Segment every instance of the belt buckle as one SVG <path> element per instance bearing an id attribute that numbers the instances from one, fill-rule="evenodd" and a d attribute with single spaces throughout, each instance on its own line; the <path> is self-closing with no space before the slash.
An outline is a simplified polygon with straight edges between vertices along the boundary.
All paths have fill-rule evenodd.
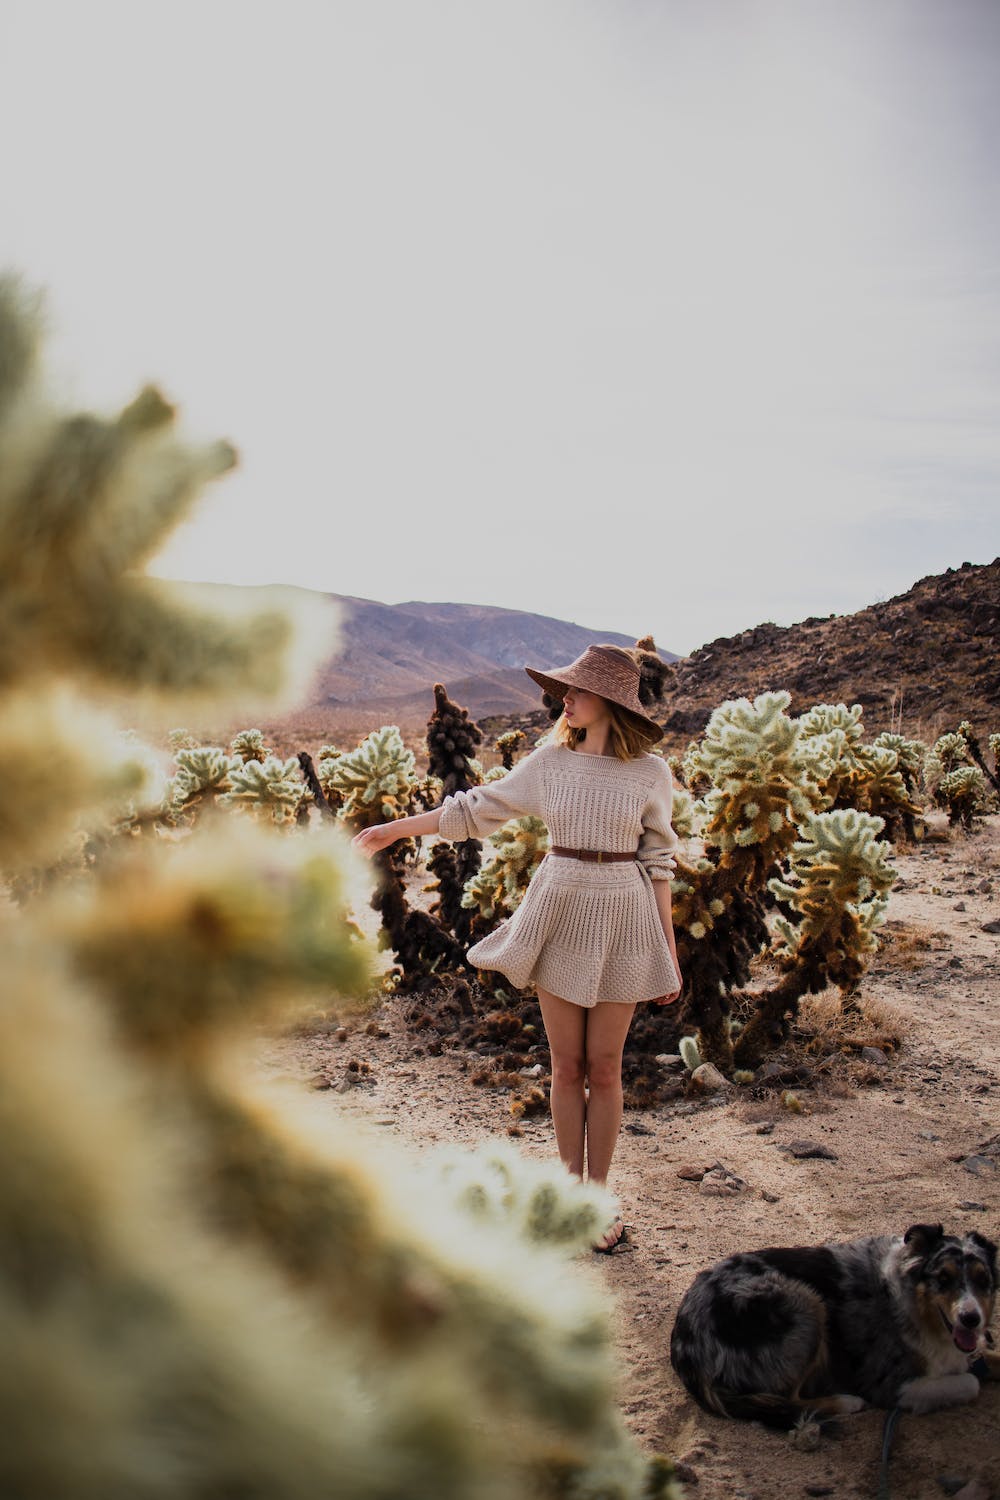
<path id="1" fill-rule="evenodd" d="M 598 865 L 602 864 L 604 855 L 604 850 L 598 850 L 596 854 L 596 862 Z"/>

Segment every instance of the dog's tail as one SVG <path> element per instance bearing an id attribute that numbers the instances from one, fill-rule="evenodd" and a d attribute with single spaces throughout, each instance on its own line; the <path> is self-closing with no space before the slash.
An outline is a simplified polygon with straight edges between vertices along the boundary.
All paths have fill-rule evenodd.
<path id="1" fill-rule="evenodd" d="M 792 1428 L 801 1420 L 804 1411 L 816 1409 L 813 1404 L 794 1400 L 785 1396 L 766 1393 L 744 1393 L 717 1387 L 709 1393 L 710 1403 L 703 1403 L 718 1414 L 735 1419 L 758 1421 L 770 1428 L 785 1430 Z"/>
<path id="2" fill-rule="evenodd" d="M 757 1421 L 768 1427 L 786 1430 L 794 1427 L 809 1416 L 820 1422 L 858 1410 L 865 1404 L 856 1397 L 849 1395 L 816 1396 L 803 1398 L 763 1392 L 744 1393 L 717 1387 L 708 1394 L 711 1400 L 705 1401 L 700 1393 L 693 1392 L 706 1408 L 719 1414 L 733 1418 Z"/>

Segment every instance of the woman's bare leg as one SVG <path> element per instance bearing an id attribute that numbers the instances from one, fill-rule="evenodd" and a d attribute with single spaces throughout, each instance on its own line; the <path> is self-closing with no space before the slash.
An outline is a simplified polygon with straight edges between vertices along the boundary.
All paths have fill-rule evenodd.
<path id="1" fill-rule="evenodd" d="M 632 1004 L 601 1002 L 587 1012 L 585 1040 L 585 1068 L 588 1086 L 588 1100 L 586 1112 L 586 1137 L 587 1173 L 589 1180 L 603 1184 L 607 1178 L 620 1130 L 623 1110 L 622 1059 L 624 1046 L 635 1008 Z"/>
<path id="2" fill-rule="evenodd" d="M 550 1105 L 560 1160 L 577 1177 L 583 1177 L 586 1121 L 585 1070 L 585 1044 L 587 1012 L 583 1007 L 539 989 L 538 997 L 550 1050 L 552 1075 Z"/>

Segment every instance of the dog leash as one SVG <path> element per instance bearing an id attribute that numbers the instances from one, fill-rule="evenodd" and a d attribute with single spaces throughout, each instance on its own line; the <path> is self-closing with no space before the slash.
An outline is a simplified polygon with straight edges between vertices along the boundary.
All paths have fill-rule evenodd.
<path id="1" fill-rule="evenodd" d="M 884 1422 L 877 1500 L 890 1500 L 889 1481 L 889 1463 L 892 1443 L 895 1429 L 898 1419 L 901 1414 L 901 1407 L 896 1406 L 887 1415 Z"/>

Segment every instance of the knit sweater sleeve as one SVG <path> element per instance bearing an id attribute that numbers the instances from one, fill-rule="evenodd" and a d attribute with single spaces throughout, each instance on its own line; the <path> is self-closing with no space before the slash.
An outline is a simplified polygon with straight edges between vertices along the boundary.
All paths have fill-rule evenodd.
<path id="1" fill-rule="evenodd" d="M 524 757 L 504 778 L 449 795 L 441 805 L 440 834 L 447 839 L 457 841 L 483 838 L 501 827 L 512 818 L 530 813 L 541 815 L 541 780 L 538 767 L 539 751 Z"/>
<path id="2" fill-rule="evenodd" d="M 674 852 L 679 841 L 671 825 L 672 799 L 672 776 L 666 761 L 656 760 L 657 775 L 642 815 L 643 830 L 639 840 L 637 857 L 648 875 L 654 880 L 671 878 L 675 870 Z"/>

